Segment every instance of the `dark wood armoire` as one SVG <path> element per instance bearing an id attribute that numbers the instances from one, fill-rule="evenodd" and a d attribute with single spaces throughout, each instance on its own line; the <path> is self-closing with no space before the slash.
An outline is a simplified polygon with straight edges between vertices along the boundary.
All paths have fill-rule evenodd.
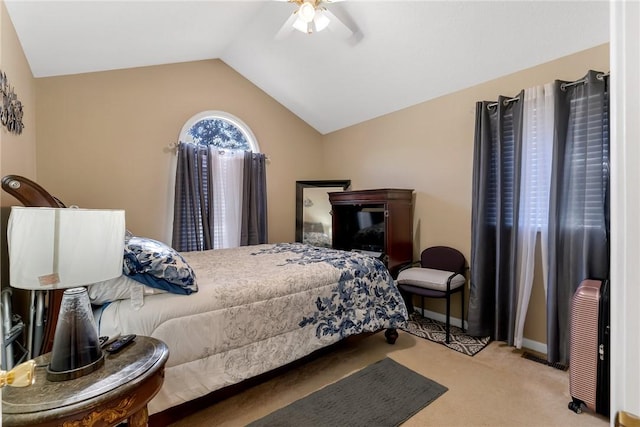
<path id="1" fill-rule="evenodd" d="M 412 262 L 413 250 L 413 189 L 373 189 L 369 190 L 336 192 L 328 193 L 332 210 L 332 243 L 334 248 L 345 250 L 358 250 L 380 256 L 395 279 L 400 266 Z"/>

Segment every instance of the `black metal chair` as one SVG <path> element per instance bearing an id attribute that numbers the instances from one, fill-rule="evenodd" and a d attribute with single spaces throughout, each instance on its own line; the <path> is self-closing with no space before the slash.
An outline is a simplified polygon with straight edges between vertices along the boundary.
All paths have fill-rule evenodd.
<path id="1" fill-rule="evenodd" d="M 426 249 L 421 253 L 420 266 L 407 268 L 400 271 L 397 279 L 398 287 L 404 295 L 410 310 L 412 310 L 411 296 L 415 294 L 421 296 L 422 310 L 424 314 L 424 298 L 446 298 L 446 342 L 449 343 L 450 331 L 450 303 L 451 295 L 455 293 L 461 293 L 461 316 L 462 328 L 464 332 L 464 291 L 466 280 L 465 276 L 466 266 L 466 260 L 463 254 L 454 248 L 443 246 L 435 246 Z"/>

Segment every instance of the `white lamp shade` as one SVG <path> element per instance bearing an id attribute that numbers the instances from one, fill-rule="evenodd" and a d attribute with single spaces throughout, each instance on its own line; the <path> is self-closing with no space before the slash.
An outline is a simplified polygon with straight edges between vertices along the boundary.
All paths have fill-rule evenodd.
<path id="1" fill-rule="evenodd" d="M 7 235 L 10 270 L 10 285 L 17 288 L 35 290 L 43 290 L 83 286 L 117 277 L 122 274 L 125 230 L 125 215 L 123 210 L 107 210 L 64 208 L 12 207 L 7 226 Z"/>

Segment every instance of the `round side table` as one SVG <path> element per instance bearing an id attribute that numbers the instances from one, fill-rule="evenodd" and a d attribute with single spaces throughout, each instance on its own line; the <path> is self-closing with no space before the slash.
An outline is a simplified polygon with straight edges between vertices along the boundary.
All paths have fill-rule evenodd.
<path id="1" fill-rule="evenodd" d="M 27 426 L 34 427 L 57 426 L 64 427 L 113 426 L 128 419 L 128 425 L 132 427 L 146 426 L 148 421 L 147 403 L 155 396 L 162 386 L 164 375 L 164 366 L 168 358 L 169 351 L 165 343 L 150 337 L 137 336 L 134 341 L 119 352 L 114 354 L 105 353 L 105 363 L 103 367 L 94 372 L 76 379 L 58 382 L 51 382 L 46 379 L 46 369 L 50 354 L 46 354 L 35 358 L 37 366 L 35 374 L 35 383 L 31 386 L 23 388 L 4 388 L 2 394 L 2 426 L 10 427 Z"/>

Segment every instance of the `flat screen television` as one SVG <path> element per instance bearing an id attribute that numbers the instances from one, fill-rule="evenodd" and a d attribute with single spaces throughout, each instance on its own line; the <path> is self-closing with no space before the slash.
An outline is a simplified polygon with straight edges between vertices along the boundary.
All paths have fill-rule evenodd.
<path id="1" fill-rule="evenodd" d="M 385 226 L 384 207 L 379 207 L 346 206 L 340 208 L 340 229 L 338 235 L 333 236 L 336 249 L 353 250 L 360 250 L 370 252 L 384 252 L 385 236 Z"/>

